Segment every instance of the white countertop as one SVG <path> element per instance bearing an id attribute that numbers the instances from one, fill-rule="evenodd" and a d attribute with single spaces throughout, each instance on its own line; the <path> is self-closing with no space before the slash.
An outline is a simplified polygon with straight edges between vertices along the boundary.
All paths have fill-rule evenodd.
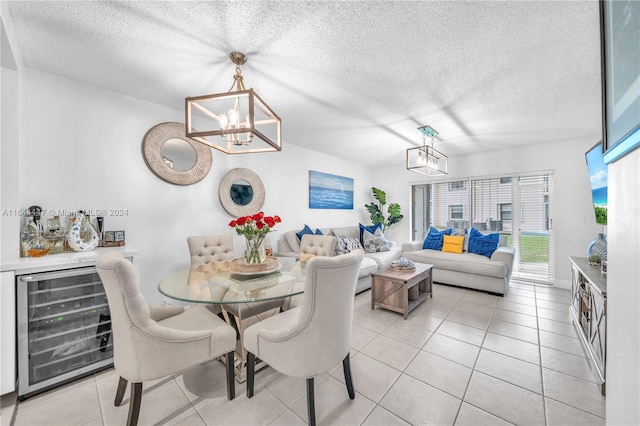
<path id="1" fill-rule="evenodd" d="M 139 253 L 138 250 L 125 246 L 123 247 L 112 247 L 96 248 L 95 250 L 84 252 L 66 252 L 48 255 L 38 258 L 33 258 L 27 257 L 6 261 L 1 264 L 1 271 L 15 271 L 16 276 L 18 274 L 36 272 L 47 270 L 65 269 L 86 266 L 92 264 L 103 254 L 108 251 L 115 250 L 120 252 L 126 257 L 133 257 Z"/>

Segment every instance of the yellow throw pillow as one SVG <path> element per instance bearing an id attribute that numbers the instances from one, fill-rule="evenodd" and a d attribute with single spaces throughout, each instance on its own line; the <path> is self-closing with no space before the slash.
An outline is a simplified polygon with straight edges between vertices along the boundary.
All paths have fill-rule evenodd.
<path id="1" fill-rule="evenodd" d="M 444 235 L 444 239 L 443 243 L 442 252 L 447 252 L 461 254 L 463 251 L 464 240 L 464 236 L 454 236 Z"/>

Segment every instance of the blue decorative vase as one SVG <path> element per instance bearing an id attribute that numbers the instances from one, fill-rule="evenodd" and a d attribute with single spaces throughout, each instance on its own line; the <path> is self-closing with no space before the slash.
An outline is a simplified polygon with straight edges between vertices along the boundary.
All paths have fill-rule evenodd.
<path id="1" fill-rule="evenodd" d="M 588 253 L 587 257 L 594 255 L 599 255 L 602 262 L 607 261 L 607 241 L 605 236 L 603 233 L 599 233 L 588 246 Z"/>

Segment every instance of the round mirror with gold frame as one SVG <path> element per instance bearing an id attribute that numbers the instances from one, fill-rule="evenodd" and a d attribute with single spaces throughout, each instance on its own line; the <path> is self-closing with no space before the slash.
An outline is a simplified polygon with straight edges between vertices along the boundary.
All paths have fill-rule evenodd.
<path id="1" fill-rule="evenodd" d="M 219 186 L 219 198 L 224 209 L 230 214 L 235 217 L 252 215 L 260 211 L 264 203 L 265 195 L 264 185 L 258 175 L 249 169 L 243 168 L 235 168 L 226 173 L 222 179 Z"/>
<path id="2" fill-rule="evenodd" d="M 209 173 L 213 160 L 210 148 L 186 136 L 184 124 L 175 122 L 167 122 L 156 125 L 148 131 L 143 140 L 143 154 L 145 161 L 152 172 L 162 179 L 170 183 L 178 185 L 189 185 L 200 181 Z"/>

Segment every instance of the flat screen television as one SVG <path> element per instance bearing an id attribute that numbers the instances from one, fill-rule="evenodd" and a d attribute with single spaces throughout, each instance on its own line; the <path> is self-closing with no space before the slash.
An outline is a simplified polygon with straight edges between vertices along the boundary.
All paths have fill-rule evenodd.
<path id="1" fill-rule="evenodd" d="M 592 197 L 595 213 L 596 223 L 606 225 L 607 223 L 607 206 L 608 198 L 607 194 L 608 180 L 608 168 L 603 159 L 602 144 L 599 142 L 585 153 L 588 170 Z"/>

